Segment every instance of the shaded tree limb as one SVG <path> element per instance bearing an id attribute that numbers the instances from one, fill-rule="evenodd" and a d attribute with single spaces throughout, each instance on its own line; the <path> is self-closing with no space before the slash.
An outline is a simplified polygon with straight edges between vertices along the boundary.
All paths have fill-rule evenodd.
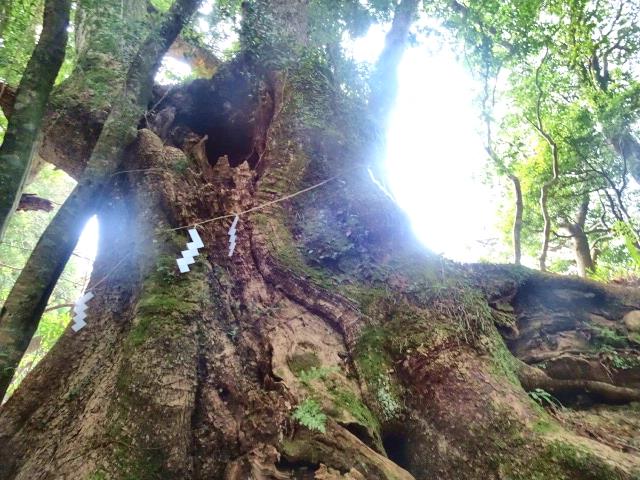
<path id="1" fill-rule="evenodd" d="M 628 131 L 609 139 L 613 148 L 625 161 L 628 165 L 629 171 L 636 181 L 640 184 L 640 144 L 636 138 Z"/>
<path id="2" fill-rule="evenodd" d="M 153 28 L 139 49 L 128 70 L 124 92 L 114 103 L 112 110 L 104 126 L 81 179 L 43 234 L 12 289 L 0 313 L 0 351 L 4 352 L 0 359 L 0 397 L 4 396 L 15 370 L 33 335 L 53 289 L 75 247 L 83 227 L 90 216 L 96 211 L 113 174 L 118 168 L 126 148 L 135 136 L 137 123 L 142 116 L 150 98 L 154 75 L 161 61 L 162 57 L 199 4 L 199 0 L 180 0 L 175 2 L 162 21 Z"/>
<path id="3" fill-rule="evenodd" d="M 23 193 L 20 198 L 17 210 L 32 211 L 42 211 L 49 212 L 54 209 L 53 203 L 49 200 L 38 196 L 34 194 L 27 193 Z"/>
<path id="4" fill-rule="evenodd" d="M 410 28 L 417 13 L 419 0 L 402 0 L 396 7 L 391 28 L 385 38 L 385 45 L 377 61 L 373 72 L 369 80 L 371 91 L 368 101 L 370 117 L 375 123 L 375 127 L 380 138 L 384 138 L 384 134 L 391 111 L 397 97 L 398 85 L 397 69 L 406 49 Z M 383 173 L 378 170 L 380 166 L 379 156 L 384 150 L 376 145 L 372 145 L 370 155 L 373 160 L 371 170 L 379 183 L 380 188 L 388 195 L 389 188 L 385 185 Z"/>
<path id="5" fill-rule="evenodd" d="M 62 303 L 64 304 L 59 304 L 49 307 L 48 307 L 43 311 L 46 312 L 47 312 L 59 309 L 66 308 L 72 308 L 76 305 L 73 303 Z"/>
<path id="6" fill-rule="evenodd" d="M 386 36 L 384 48 L 378 59 L 370 80 L 371 90 L 369 101 L 369 106 L 371 117 L 383 123 L 380 128 L 385 128 L 385 124 L 397 95 L 398 86 L 397 69 L 406 48 L 410 27 L 417 12 L 418 0 L 402 0 L 396 8 L 391 28 Z"/>
<path id="7" fill-rule="evenodd" d="M 217 71 L 222 62 L 212 52 L 200 45 L 190 42 L 179 36 L 171 46 L 167 52 L 166 56 L 173 59 L 187 63 L 193 69 L 202 75 L 210 77 Z"/>
<path id="8" fill-rule="evenodd" d="M 41 36 L 27 65 L 13 102 L 11 117 L 0 151 L 0 238 L 3 237 L 9 218 L 15 210 L 20 199 L 20 195 L 31 166 L 47 102 L 55 80 L 64 59 L 71 4 L 71 0 L 47 0 L 44 7 L 43 26 Z"/>
<path id="9" fill-rule="evenodd" d="M 559 379 L 550 377 L 541 369 L 527 365 L 523 362 L 520 362 L 520 367 L 518 371 L 518 377 L 524 389 L 530 391 L 539 388 L 544 390 L 554 395 L 587 393 L 596 395 L 606 401 L 613 403 L 622 403 L 636 401 L 640 400 L 640 389 L 618 386 L 599 381 L 584 379 Z"/>
<path id="10" fill-rule="evenodd" d="M 517 266 L 521 264 L 522 249 L 521 246 L 521 234 L 523 226 L 523 213 L 524 205 L 521 184 L 519 178 L 513 174 L 509 174 L 508 177 L 512 181 L 514 188 L 514 192 L 516 200 L 515 204 L 516 206 L 513 225 L 512 236 L 514 256 L 514 262 Z"/>
<path id="11" fill-rule="evenodd" d="M 11 116 L 16 97 L 16 89 L 3 82 L 0 82 L 0 108 L 7 119 Z"/>

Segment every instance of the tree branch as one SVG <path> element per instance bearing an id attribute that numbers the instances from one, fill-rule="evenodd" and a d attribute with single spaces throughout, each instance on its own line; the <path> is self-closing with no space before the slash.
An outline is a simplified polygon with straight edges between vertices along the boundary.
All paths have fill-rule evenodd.
<path id="1" fill-rule="evenodd" d="M 518 373 L 518 377 L 524 389 L 529 391 L 540 388 L 554 395 L 564 394 L 588 393 L 597 395 L 605 400 L 612 403 L 619 403 L 636 401 L 640 400 L 640 389 L 616 386 L 600 381 L 581 379 L 558 379 L 550 377 L 541 369 L 533 367 L 521 362 Z"/>
<path id="2" fill-rule="evenodd" d="M 15 105 L 16 93 L 15 88 L 12 87 L 5 83 L 0 81 L 0 107 L 2 110 L 5 117 L 9 120 L 13 111 L 14 103 Z"/>
<path id="3" fill-rule="evenodd" d="M 47 199 L 38 196 L 34 194 L 24 193 L 21 196 L 19 203 L 16 210 L 33 211 L 43 211 L 48 212 L 52 211 L 54 207 L 51 201 Z"/>
<path id="4" fill-rule="evenodd" d="M 382 123 L 381 130 L 383 130 L 396 97 L 398 88 L 397 69 L 406 48 L 410 28 L 418 7 L 418 0 L 402 0 L 396 8 L 391 28 L 386 36 L 384 48 L 378 59 L 370 80 L 371 90 L 369 105 L 372 117 Z"/>
<path id="5" fill-rule="evenodd" d="M 38 42 L 24 72 L 11 109 L 11 116 L 0 151 L 0 240 L 3 236 L 9 219 L 18 205 L 23 187 L 32 164 L 34 154 L 47 102 L 52 88 L 65 55 L 71 0 L 47 0 L 44 7 L 43 28 Z"/>
<path id="6" fill-rule="evenodd" d="M 62 303 L 64 304 L 59 304 L 49 307 L 48 307 L 43 311 L 46 312 L 47 312 L 63 308 L 72 308 L 76 305 L 73 303 Z"/>
<path id="7" fill-rule="evenodd" d="M 536 116 L 537 124 L 533 124 L 536 129 L 549 145 L 551 149 L 552 159 L 552 178 L 546 181 L 541 188 L 539 202 L 541 209 L 544 223 L 543 234 L 543 241 L 539 261 L 540 271 L 546 271 L 546 262 L 549 244 L 551 229 L 551 220 L 548 209 L 548 193 L 550 189 L 557 181 L 559 177 L 559 154 L 558 147 L 552 136 L 545 130 L 542 119 L 541 106 L 544 93 L 540 81 L 540 73 L 548 57 L 549 51 L 547 50 L 542 60 L 535 73 L 535 83 L 538 93 L 536 101 Z"/>

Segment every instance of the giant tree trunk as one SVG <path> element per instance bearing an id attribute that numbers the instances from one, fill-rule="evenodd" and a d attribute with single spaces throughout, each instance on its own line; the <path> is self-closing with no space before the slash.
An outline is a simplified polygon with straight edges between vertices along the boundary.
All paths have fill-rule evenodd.
<path id="1" fill-rule="evenodd" d="M 507 266 L 462 267 L 426 253 L 414 240 L 403 214 L 370 179 L 367 169 L 370 124 L 361 105 L 344 97 L 320 57 L 308 54 L 284 69 L 264 68 L 245 55 L 222 67 L 211 81 L 196 81 L 167 95 L 131 149 L 126 172 L 115 177 L 110 200 L 100 212 L 101 247 L 92 278 L 94 298 L 89 304 L 87 326 L 75 335 L 70 329 L 0 411 L 0 479 L 161 479 L 414 479 L 631 479 L 640 464 L 638 452 L 603 436 L 588 439 L 569 412 L 552 418 L 531 400 L 522 386 L 553 389 L 565 402 L 629 402 L 640 392 L 637 346 L 640 294 Z M 205 246 L 188 273 L 179 274 L 175 261 L 188 240 L 184 226 L 196 224 Z M 611 347 L 630 367 L 618 369 L 593 348 L 606 337 L 620 341 Z M 322 410 L 306 414 L 327 432 L 311 430 L 292 419 L 297 405 L 314 405 Z M 230 218 L 207 220 L 240 212 L 235 253 L 228 257 Z M 284 2 L 288 19 L 296 19 L 305 3 Z M 332 181 L 284 201 L 270 203 L 328 179 Z M 627 433 L 626 446 L 638 441 L 636 433 Z M 581 380 L 569 385 L 548 380 Z"/>

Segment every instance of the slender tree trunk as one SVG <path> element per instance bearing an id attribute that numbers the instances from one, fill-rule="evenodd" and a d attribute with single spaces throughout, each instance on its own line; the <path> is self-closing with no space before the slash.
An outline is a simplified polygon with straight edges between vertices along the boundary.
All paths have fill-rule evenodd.
<path id="1" fill-rule="evenodd" d="M 546 181 L 541 190 L 539 202 L 543 219 L 543 237 L 539 259 L 539 269 L 544 273 L 547 269 L 547 258 L 550 240 L 551 230 L 551 219 L 548 210 L 548 191 L 552 184 Z"/>
<path id="2" fill-rule="evenodd" d="M 395 102 L 398 86 L 397 69 L 406 47 L 410 27 L 416 15 L 419 0 L 402 0 L 396 9 L 392 26 L 385 40 L 385 47 L 377 62 L 375 70 L 370 81 L 372 93 L 369 103 L 373 118 L 378 122 L 382 122 L 381 128 L 384 133 L 390 111 Z"/>
<path id="3" fill-rule="evenodd" d="M 198 0 L 179 0 L 143 43 L 128 72 L 124 93 L 116 100 L 92 154 L 82 178 L 46 229 L 16 281 L 0 312 L 0 349 L 4 352 L 0 360 L 0 396 L 4 396 L 16 368 L 33 335 L 53 289 L 76 244 L 84 225 L 100 203 L 105 188 L 120 164 L 125 149 L 133 139 L 136 125 L 143 114 L 150 98 L 153 76 L 164 54 L 186 21 L 197 8 Z"/>
<path id="4" fill-rule="evenodd" d="M 52 92 L 43 129 L 43 136 L 39 151 L 40 157 L 64 171 L 79 182 L 104 125 L 113 106 L 126 90 L 127 73 L 152 25 L 161 16 L 148 12 L 148 0 L 79 0 L 75 14 L 75 64 L 70 76 Z"/>
<path id="5" fill-rule="evenodd" d="M 107 0 L 101 1 L 81 0 L 75 13 L 76 65 L 69 78 L 53 91 L 45 119 L 39 153 L 41 158 L 61 169 L 78 181 L 85 167 L 112 105 L 113 99 L 118 97 L 123 88 L 127 70 L 142 40 L 159 14 L 150 6 L 148 0 Z M 190 60 L 204 66 L 204 71 L 214 71 L 218 62 L 211 54 L 192 47 L 185 47 L 186 42 L 178 38 L 169 50 L 168 55 L 195 54 Z M 0 82 L 0 105 L 6 116 L 10 116 L 15 91 L 11 86 Z M 67 138 L 74 138 L 72 143 Z"/>
<path id="6" fill-rule="evenodd" d="M 3 236 L 9 219 L 17 207 L 25 181 L 30 170 L 48 98 L 65 55 L 71 0 L 46 0 L 44 9 L 43 26 L 39 40 L 23 75 L 13 104 L 11 117 L 0 150 L 0 240 Z"/>
<path id="7" fill-rule="evenodd" d="M 510 173 L 509 177 L 513 184 L 516 201 L 516 205 L 513 228 L 513 238 L 514 262 L 517 266 L 521 264 L 521 235 L 523 224 L 523 209 L 524 207 L 520 180 L 514 175 Z"/>
<path id="8" fill-rule="evenodd" d="M 592 256 L 588 238 L 583 229 L 578 227 L 572 233 L 572 239 L 578 272 L 579 277 L 586 277 L 588 273 L 592 273 L 595 269 L 595 264 Z"/>
<path id="9" fill-rule="evenodd" d="M 550 241 L 552 222 L 548 209 L 548 200 L 549 192 L 557 182 L 559 177 L 559 151 L 557 143 L 543 125 L 542 111 L 541 110 L 544 92 L 540 80 L 540 72 L 546 61 L 548 52 L 543 59 L 535 74 L 535 82 L 538 92 L 536 104 L 536 119 L 537 123 L 535 127 L 540 135 L 542 136 L 549 146 L 551 153 L 551 161 L 552 177 L 544 182 L 541 188 L 539 202 L 543 219 L 543 236 L 540 256 L 539 257 L 539 267 L 542 272 L 546 271 L 547 267 L 546 263 Z"/>
<path id="10" fill-rule="evenodd" d="M 575 222 L 571 223 L 565 223 L 558 225 L 567 231 L 571 237 L 572 241 L 578 274 L 580 277 L 585 278 L 588 273 L 592 273 L 595 269 L 595 262 L 592 256 L 589 240 L 585 231 L 586 220 L 589 209 L 589 199 L 585 198 L 581 204 Z"/>

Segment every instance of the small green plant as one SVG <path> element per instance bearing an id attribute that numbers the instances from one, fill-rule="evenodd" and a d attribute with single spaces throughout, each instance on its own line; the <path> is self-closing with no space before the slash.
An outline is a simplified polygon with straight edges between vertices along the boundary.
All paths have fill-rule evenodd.
<path id="1" fill-rule="evenodd" d="M 232 327 L 231 327 L 225 332 L 228 338 L 233 342 L 235 342 L 240 329 L 236 326 Z"/>
<path id="2" fill-rule="evenodd" d="M 303 370 L 299 372 L 298 376 L 301 382 L 307 386 L 314 380 L 323 380 L 332 373 L 339 371 L 338 367 L 312 367 L 307 370 Z"/>
<path id="3" fill-rule="evenodd" d="M 540 388 L 537 388 L 527 393 L 528 395 L 542 407 L 549 406 L 553 408 L 557 408 L 559 407 L 563 409 L 564 407 L 558 400 L 545 390 Z"/>
<path id="4" fill-rule="evenodd" d="M 628 362 L 626 358 L 623 357 L 616 353 L 612 356 L 611 361 L 612 365 L 617 369 L 628 369 L 632 367 L 632 365 Z"/>
<path id="5" fill-rule="evenodd" d="M 638 366 L 640 363 L 638 359 L 625 354 L 626 355 L 621 355 L 618 351 L 607 345 L 603 345 L 600 349 L 600 351 L 603 355 L 610 363 L 615 369 L 626 370 Z"/>
<path id="6" fill-rule="evenodd" d="M 640 265 L 640 251 L 638 248 L 638 239 L 635 233 L 634 229 L 630 224 L 620 221 L 619 221 L 614 224 L 613 229 L 616 234 L 623 239 L 627 248 L 629 254 L 638 267 Z"/>
<path id="7" fill-rule="evenodd" d="M 102 470 L 98 470 L 90 475 L 89 480 L 107 480 L 107 474 Z"/>
<path id="8" fill-rule="evenodd" d="M 384 417 L 389 420 L 397 417 L 401 410 L 401 406 L 392 391 L 388 379 L 381 375 L 378 379 L 378 387 L 376 393 L 377 399 L 382 410 Z"/>
<path id="9" fill-rule="evenodd" d="M 325 427 L 327 416 L 323 413 L 319 404 L 313 398 L 307 398 L 297 406 L 292 416 L 296 420 L 302 425 L 311 430 L 326 433 L 326 427 Z"/>
<path id="10" fill-rule="evenodd" d="M 593 324 L 591 327 L 593 342 L 600 346 L 600 348 L 609 347 L 622 348 L 628 346 L 628 341 L 627 337 L 608 327 L 601 327 Z"/>

